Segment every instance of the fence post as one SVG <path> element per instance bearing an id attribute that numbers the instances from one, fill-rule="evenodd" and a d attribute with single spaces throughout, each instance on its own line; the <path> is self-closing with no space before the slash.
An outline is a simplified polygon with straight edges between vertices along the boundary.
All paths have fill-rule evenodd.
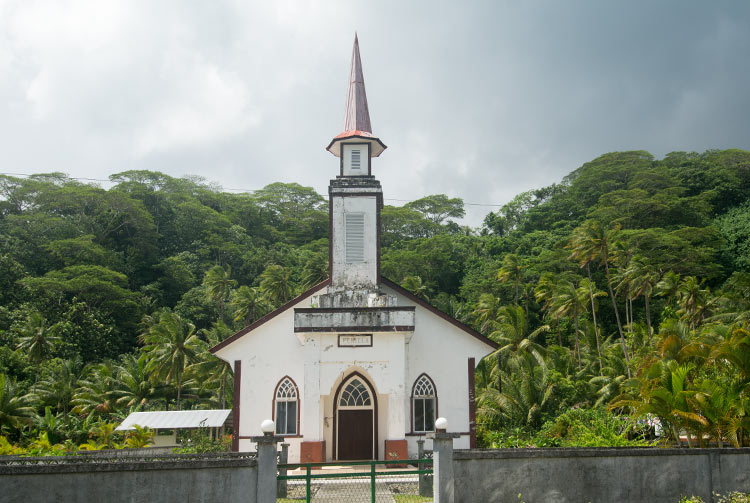
<path id="1" fill-rule="evenodd" d="M 278 480 L 277 485 L 277 497 L 282 498 L 286 498 L 287 494 L 287 480 Z M 279 463 L 282 465 L 288 463 L 288 448 L 290 444 L 286 443 L 281 443 L 281 449 L 279 459 Z M 287 468 L 283 467 L 278 470 L 280 476 L 287 476 Z"/>
<path id="2" fill-rule="evenodd" d="M 276 444 L 282 441 L 283 437 L 272 435 L 276 428 L 272 420 L 265 420 L 261 425 L 261 430 L 265 433 L 261 436 L 255 436 L 250 439 L 257 444 L 257 470 L 256 503 L 276 503 L 277 497 L 277 449 Z"/>
<path id="3" fill-rule="evenodd" d="M 432 484 L 432 477 L 421 472 L 418 476 L 418 491 L 420 496 L 427 497 L 432 496 L 433 491 Z M 421 438 L 417 440 L 418 452 L 418 459 L 424 459 L 426 455 L 424 448 L 425 440 Z M 424 471 L 427 465 L 423 463 L 418 463 L 418 471 Z"/>
<path id="4" fill-rule="evenodd" d="M 446 433 L 447 421 L 445 418 L 438 418 L 435 423 L 436 429 L 435 433 L 428 434 L 427 437 L 433 439 L 433 470 L 434 480 L 433 485 L 434 503 L 455 503 L 454 492 L 453 449 L 453 439 L 461 436 L 457 433 Z"/>

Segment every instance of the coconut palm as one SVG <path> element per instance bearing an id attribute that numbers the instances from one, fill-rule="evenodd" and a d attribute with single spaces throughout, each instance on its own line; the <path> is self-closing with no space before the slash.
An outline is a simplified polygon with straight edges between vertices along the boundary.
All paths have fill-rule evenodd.
<path id="1" fill-rule="evenodd" d="M 403 278 L 402 283 L 403 288 L 404 288 L 412 293 L 416 296 L 425 300 L 429 300 L 427 296 L 427 285 L 424 284 L 421 276 L 415 275 L 417 276 L 407 276 Z"/>
<path id="2" fill-rule="evenodd" d="M 159 397 L 159 386 L 155 385 L 147 368 L 148 364 L 148 359 L 146 354 L 136 355 L 130 354 L 124 356 L 121 362 L 114 368 L 114 385 L 113 394 L 117 406 L 133 410 L 140 410 Z"/>
<path id="3" fill-rule="evenodd" d="M 223 321 L 224 313 L 224 304 L 232 288 L 236 286 L 237 282 L 231 279 L 231 266 L 227 265 L 226 268 L 216 265 L 208 270 L 205 274 L 202 284 L 206 287 L 208 294 L 212 301 L 216 303 L 219 309 L 220 317 Z"/>
<path id="4" fill-rule="evenodd" d="M 48 375 L 38 382 L 35 392 L 43 404 L 53 406 L 55 410 L 62 413 L 65 421 L 67 421 L 69 409 L 77 388 L 79 387 L 80 373 L 80 362 L 77 358 L 76 359 L 63 360 L 60 365 L 52 369 Z"/>
<path id="5" fill-rule="evenodd" d="M 673 301 L 676 297 L 679 289 L 680 282 L 680 275 L 670 270 L 663 274 L 662 278 L 657 282 L 656 287 L 657 295 L 664 297 L 667 297 L 667 305 L 671 305 Z"/>
<path id="6" fill-rule="evenodd" d="M 195 332 L 195 326 L 171 311 L 165 310 L 158 315 L 159 322 L 151 327 L 141 337 L 144 343 L 143 352 L 147 355 L 148 361 L 146 370 L 152 373 L 152 381 L 161 379 L 176 385 L 176 408 L 180 411 L 184 372 L 187 366 L 197 361 L 197 355 L 204 345 Z"/>
<path id="7" fill-rule="evenodd" d="M 21 395 L 16 382 L 4 374 L 0 372 L 0 434 L 7 433 L 18 430 L 32 422 L 35 414 L 34 408 L 31 405 L 33 396 L 27 394 Z"/>
<path id="8" fill-rule="evenodd" d="M 531 356 L 542 365 L 545 349 L 533 340 L 542 333 L 549 330 L 549 326 L 544 325 L 529 333 L 528 321 L 522 307 L 517 306 L 504 306 L 499 309 L 497 316 L 498 322 L 497 329 L 488 336 L 501 347 L 495 352 L 507 357 L 511 358 L 527 356 Z"/>
<path id="9" fill-rule="evenodd" d="M 240 322 L 246 326 L 265 315 L 271 310 L 271 306 L 267 299 L 261 293 L 258 288 L 252 288 L 244 285 L 232 292 L 231 304 L 234 309 L 234 322 Z"/>
<path id="10" fill-rule="evenodd" d="M 203 386 L 214 390 L 218 390 L 218 400 L 220 408 L 226 408 L 226 400 L 228 384 L 231 380 L 233 374 L 231 366 L 226 362 L 218 358 L 209 352 L 208 348 L 214 346 L 224 340 L 232 334 L 231 329 L 225 324 L 221 322 L 217 322 L 212 328 L 203 330 L 202 333 L 206 339 L 207 345 L 198 355 L 197 362 L 190 366 L 188 370 Z"/>
<path id="11" fill-rule="evenodd" d="M 614 293 L 612 285 L 612 279 L 609 267 L 611 261 L 610 250 L 618 236 L 620 228 L 619 223 L 608 230 L 601 221 L 595 220 L 587 220 L 573 231 L 571 241 L 568 247 L 572 250 L 569 258 L 578 262 L 581 267 L 595 261 L 604 266 L 608 289 L 610 296 L 618 327 L 623 352 L 628 365 L 630 360 Z"/>
<path id="12" fill-rule="evenodd" d="M 521 278 L 522 272 L 524 268 L 519 258 L 516 254 L 510 253 L 504 256 L 501 267 L 498 272 L 497 275 L 498 280 L 503 283 L 509 282 L 513 284 L 515 295 L 515 304 L 518 305 L 519 299 L 519 285 Z"/>
<path id="13" fill-rule="evenodd" d="M 114 368 L 112 362 L 103 362 L 105 363 L 92 364 L 85 367 L 82 373 L 83 375 L 79 381 L 79 386 L 76 390 L 72 402 L 74 406 L 72 410 L 78 414 L 94 414 L 107 417 L 115 410 L 115 393 Z"/>
<path id="14" fill-rule="evenodd" d="M 315 253 L 310 256 L 305 265 L 302 271 L 302 284 L 303 288 L 309 288 L 323 281 L 328 277 L 329 271 L 328 257 L 321 253 Z"/>
<path id="15" fill-rule="evenodd" d="M 16 349 L 28 355 L 29 360 L 36 366 L 35 381 L 35 388 L 39 377 L 41 365 L 43 361 L 50 357 L 56 344 L 60 341 L 59 337 L 55 336 L 47 325 L 45 318 L 38 312 L 32 312 L 28 316 L 24 324 L 16 330 L 20 338 Z"/>
<path id="16" fill-rule="evenodd" d="M 480 331 L 486 334 L 490 333 L 496 330 L 498 323 L 498 313 L 501 307 L 500 299 L 488 293 L 482 293 L 479 298 L 476 306 L 472 313 L 480 327 Z"/>
<path id="17" fill-rule="evenodd" d="M 556 285 L 551 302 L 551 308 L 555 317 L 568 317 L 574 320 L 575 351 L 577 356 L 578 364 L 578 369 L 581 370 L 581 358 L 579 334 L 580 332 L 579 317 L 585 310 L 585 306 L 588 299 L 588 288 L 584 289 L 576 288 L 572 282 L 566 281 L 561 281 Z"/>
<path id="18" fill-rule="evenodd" d="M 293 290 L 290 280 L 291 272 L 279 265 L 269 265 L 260 276 L 260 291 L 271 301 L 273 305 L 277 307 L 285 303 L 291 299 Z"/>
<path id="19" fill-rule="evenodd" d="M 694 276 L 688 276 L 681 281 L 677 289 L 679 310 L 677 311 L 682 318 L 690 323 L 690 328 L 693 329 L 708 315 L 710 307 L 709 302 L 710 291 L 701 288 L 701 282 Z"/>
<path id="20" fill-rule="evenodd" d="M 645 310 L 648 339 L 649 343 L 652 333 L 650 306 L 650 299 L 659 280 L 658 272 L 643 256 L 635 256 L 624 273 L 631 285 L 631 292 L 633 300 L 643 295 L 645 303 Z"/>

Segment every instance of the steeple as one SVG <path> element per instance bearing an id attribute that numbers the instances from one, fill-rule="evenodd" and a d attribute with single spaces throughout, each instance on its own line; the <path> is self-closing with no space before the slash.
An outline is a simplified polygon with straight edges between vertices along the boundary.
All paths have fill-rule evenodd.
<path id="1" fill-rule="evenodd" d="M 369 157 L 378 157 L 387 147 L 381 140 L 372 134 L 372 130 L 366 94 L 359 48 L 358 38 L 355 34 L 345 111 L 343 131 L 335 137 L 328 146 L 327 150 L 337 157 L 341 157 L 342 153 L 341 143 L 361 143 L 369 144 Z"/>
<path id="2" fill-rule="evenodd" d="M 363 75 L 357 34 L 355 33 L 348 90 L 345 111 L 343 131 L 356 134 L 364 132 L 372 134 L 372 129 L 370 119 Z"/>

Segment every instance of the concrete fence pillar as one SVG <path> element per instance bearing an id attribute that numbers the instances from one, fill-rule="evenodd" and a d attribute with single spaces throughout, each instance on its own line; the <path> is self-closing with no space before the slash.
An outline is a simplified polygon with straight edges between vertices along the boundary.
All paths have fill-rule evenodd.
<path id="1" fill-rule="evenodd" d="M 453 464 L 453 440 L 461 435 L 457 433 L 446 433 L 447 421 L 443 418 L 439 418 L 436 422 L 436 432 L 427 435 L 433 440 L 433 469 L 434 479 L 433 483 L 434 499 L 434 503 L 455 503 L 454 488 L 455 486 Z"/>
<path id="2" fill-rule="evenodd" d="M 286 443 L 281 443 L 281 449 L 279 455 L 279 464 L 283 465 L 284 464 L 288 463 L 288 448 L 290 444 Z M 278 480 L 277 485 L 277 498 L 286 498 L 287 494 L 287 480 Z M 287 468 L 278 468 L 278 474 L 282 476 L 287 475 Z"/>
<path id="3" fill-rule="evenodd" d="M 420 496 L 428 497 L 433 495 L 432 476 L 420 473 L 418 476 L 418 491 Z M 424 446 L 425 440 L 421 438 L 417 440 L 418 454 L 418 459 L 423 459 L 426 454 Z M 423 463 L 419 463 L 417 468 L 421 471 L 430 466 Z"/>
<path id="4" fill-rule="evenodd" d="M 283 437 L 273 435 L 273 433 L 266 433 L 262 436 L 254 436 L 251 440 L 257 444 L 257 461 L 258 471 L 256 503 L 276 503 L 277 497 L 277 444 L 283 440 Z"/>

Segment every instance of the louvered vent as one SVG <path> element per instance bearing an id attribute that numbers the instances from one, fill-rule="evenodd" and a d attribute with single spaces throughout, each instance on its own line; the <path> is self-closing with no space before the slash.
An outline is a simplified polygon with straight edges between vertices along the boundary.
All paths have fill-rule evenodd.
<path id="1" fill-rule="evenodd" d="M 346 242 L 346 263 L 364 262 L 364 213 L 345 213 L 345 226 L 346 230 L 345 234 Z"/>
<path id="2" fill-rule="evenodd" d="M 359 150 L 352 150 L 351 153 L 351 169 L 354 170 L 359 170 L 360 168 L 360 159 L 361 151 Z"/>

